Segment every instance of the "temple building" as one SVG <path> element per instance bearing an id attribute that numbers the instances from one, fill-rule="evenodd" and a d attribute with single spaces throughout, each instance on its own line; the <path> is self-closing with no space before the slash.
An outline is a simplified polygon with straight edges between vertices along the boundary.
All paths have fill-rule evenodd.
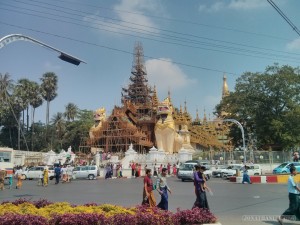
<path id="1" fill-rule="evenodd" d="M 211 121 L 207 120 L 205 112 L 203 120 L 199 118 L 198 111 L 194 121 L 187 108 L 186 101 L 184 103 L 184 108 L 177 109 L 173 105 L 169 91 L 167 98 L 160 102 L 157 96 L 157 91 L 155 87 L 150 87 L 148 83 L 147 74 L 144 62 L 144 55 L 141 43 L 136 43 L 134 50 L 134 56 L 131 73 L 129 78 L 130 82 L 127 87 L 122 88 L 121 95 L 121 106 L 114 106 L 111 114 L 107 118 L 105 108 L 98 109 L 94 114 L 95 124 L 91 129 L 86 145 L 94 149 L 101 149 L 106 152 L 125 152 L 129 147 L 132 144 L 137 152 L 144 153 L 148 152 L 151 147 L 155 146 L 169 153 L 176 153 L 182 148 L 192 152 L 196 150 L 227 149 L 229 141 L 227 137 L 228 129 L 223 128 L 218 119 Z M 225 75 L 223 76 L 223 85 L 222 98 L 229 94 L 228 88 Z"/>

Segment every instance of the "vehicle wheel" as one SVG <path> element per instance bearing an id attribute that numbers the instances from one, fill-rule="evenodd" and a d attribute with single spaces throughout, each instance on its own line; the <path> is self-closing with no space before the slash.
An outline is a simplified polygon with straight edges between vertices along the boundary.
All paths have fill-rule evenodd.
<path id="1" fill-rule="evenodd" d="M 182 179 L 182 183 L 183 182 L 186 180 Z"/>
<path id="2" fill-rule="evenodd" d="M 253 174 L 256 176 L 257 176 L 260 174 L 258 173 Z"/>
<path id="3" fill-rule="evenodd" d="M 209 180 L 210 179 L 210 175 L 207 175 L 207 179 Z"/>
<path id="4" fill-rule="evenodd" d="M 23 174 L 22 176 L 24 181 L 25 180 L 27 179 L 27 176 Z"/>
<path id="5" fill-rule="evenodd" d="M 92 180 L 96 177 L 92 174 L 90 174 L 89 176 L 88 174 L 88 179 L 91 180 Z"/>
<path id="6" fill-rule="evenodd" d="M 54 177 L 52 176 L 48 179 L 53 180 Z"/>

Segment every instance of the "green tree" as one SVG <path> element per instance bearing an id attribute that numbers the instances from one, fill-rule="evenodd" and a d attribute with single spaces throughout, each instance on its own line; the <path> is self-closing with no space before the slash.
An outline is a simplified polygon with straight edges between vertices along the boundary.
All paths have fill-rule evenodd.
<path id="1" fill-rule="evenodd" d="M 63 138 L 65 133 L 66 127 L 65 121 L 64 118 L 63 113 L 59 112 L 53 116 L 51 121 L 55 128 L 58 140 L 60 144 L 60 148 L 62 148 Z"/>
<path id="2" fill-rule="evenodd" d="M 275 65 L 267 67 L 264 73 L 255 73 L 247 72 L 237 79 L 235 90 L 228 96 L 224 98 L 220 104 L 216 106 L 216 111 L 220 116 L 222 111 L 228 112 L 226 118 L 232 118 L 238 120 L 244 127 L 247 132 L 254 134 L 257 138 L 257 143 L 259 147 L 266 148 L 271 148 L 280 150 L 293 147 L 299 145 L 300 137 L 299 129 L 300 127 L 300 97 L 299 93 L 300 83 L 300 75 L 299 68 L 293 68 L 289 66 L 280 66 L 276 64 Z M 235 135 L 235 141 L 238 146 L 238 136 L 241 137 L 236 128 L 230 133 Z"/>
<path id="3" fill-rule="evenodd" d="M 56 95 L 57 97 L 58 79 L 55 73 L 51 72 L 46 72 L 48 73 L 43 74 L 43 76 L 41 79 L 42 82 L 41 87 L 41 92 L 42 96 L 47 103 L 46 112 L 46 127 L 49 123 L 49 118 L 50 102 L 55 99 Z"/>
<path id="4" fill-rule="evenodd" d="M 73 103 L 68 103 L 65 107 L 65 112 L 64 114 L 68 121 L 72 120 L 73 122 L 76 117 L 78 113 L 78 107 Z"/>
<path id="5" fill-rule="evenodd" d="M 34 142 L 35 138 L 34 137 L 35 133 L 34 128 L 35 122 L 35 110 L 42 105 L 43 101 L 43 99 L 41 93 L 41 89 L 38 83 L 32 81 L 30 84 L 30 89 L 28 90 L 29 94 L 29 103 L 31 106 L 33 110 L 32 109 L 31 127 L 31 149 L 33 152 L 34 148 Z"/>
<path id="6" fill-rule="evenodd" d="M 2 126 L 4 122 L 4 119 L 7 115 L 10 109 L 9 104 L 9 98 L 13 90 L 14 84 L 13 86 L 13 81 L 14 80 L 10 79 L 10 75 L 7 73 L 4 74 L 4 75 L 0 73 L 0 113 L 0 126 Z"/>
<path id="7" fill-rule="evenodd" d="M 79 110 L 78 113 L 78 120 L 76 120 L 72 122 L 67 123 L 66 132 L 65 136 L 64 137 L 64 141 L 63 148 L 66 149 L 71 145 L 72 146 L 76 149 L 80 146 L 81 142 L 84 139 L 88 137 L 90 128 L 94 125 L 93 111 L 87 110 Z"/>

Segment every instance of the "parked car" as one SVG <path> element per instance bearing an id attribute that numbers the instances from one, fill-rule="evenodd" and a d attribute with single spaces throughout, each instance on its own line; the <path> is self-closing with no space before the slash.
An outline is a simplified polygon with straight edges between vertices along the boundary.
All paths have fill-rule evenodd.
<path id="1" fill-rule="evenodd" d="M 91 180 L 96 179 L 96 178 L 99 174 L 99 171 L 97 166 L 95 165 L 91 165 L 93 166 L 78 166 L 73 169 L 73 177 L 76 179 L 87 179 Z"/>
<path id="2" fill-rule="evenodd" d="M 262 175 L 262 170 L 260 165 L 258 164 L 255 164 L 251 165 L 246 165 L 248 168 L 248 174 L 249 176 L 258 175 Z M 236 171 L 237 170 L 233 171 L 232 170 L 224 173 L 224 177 L 226 177 L 228 179 L 232 176 L 236 175 Z M 243 166 L 238 169 L 238 170 L 241 176 L 243 175 L 244 171 L 244 166 Z"/>
<path id="3" fill-rule="evenodd" d="M 241 164 L 231 164 L 225 169 L 221 170 L 221 177 L 227 179 L 228 177 L 228 176 L 236 174 L 237 170 L 241 170 L 239 169 L 243 167 L 243 165 Z"/>
<path id="4" fill-rule="evenodd" d="M 177 177 L 183 181 L 188 180 L 193 180 L 193 176 L 194 168 L 195 165 L 200 165 L 197 161 L 193 161 L 189 160 L 190 161 L 186 161 L 183 165 L 181 165 L 178 172 Z M 210 179 L 211 175 L 212 175 L 212 171 L 208 170 L 207 170 L 203 173 L 206 175 L 206 179 Z"/>
<path id="5" fill-rule="evenodd" d="M 50 180 L 52 180 L 54 177 L 55 176 L 54 171 L 54 167 L 52 166 L 50 167 L 48 167 L 48 175 Z"/>
<path id="6" fill-rule="evenodd" d="M 222 166 L 218 166 L 217 169 L 213 170 L 212 172 L 212 176 L 215 177 L 222 177 L 221 174 L 224 174 L 226 168 L 227 170 L 228 166 L 229 165 L 220 165 Z"/>
<path id="7" fill-rule="evenodd" d="M 37 167 L 32 167 L 24 171 L 23 170 L 22 176 L 23 174 L 24 179 L 36 179 L 40 178 L 40 177 L 43 173 L 45 166 L 35 166 Z M 52 180 L 54 177 L 54 171 L 49 168 L 48 169 L 48 175 L 50 180 Z"/>
<path id="8" fill-rule="evenodd" d="M 300 162 L 286 162 L 281 164 L 280 165 L 273 169 L 273 174 L 283 174 L 290 173 L 290 169 L 291 165 L 294 165 L 296 168 L 298 174 L 300 171 Z"/>

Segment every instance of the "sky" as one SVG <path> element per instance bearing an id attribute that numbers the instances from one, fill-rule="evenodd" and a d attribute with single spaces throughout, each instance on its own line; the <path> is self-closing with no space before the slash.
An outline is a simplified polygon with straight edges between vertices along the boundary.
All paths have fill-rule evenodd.
<path id="1" fill-rule="evenodd" d="M 297 67 L 300 60 L 300 37 L 266 0 L 130 0 L 51 0 L 12 0 L 8 1 L 0 0 L 0 39 L 13 33 L 28 36 L 81 59 L 87 63 L 76 66 L 60 60 L 58 53 L 31 42 L 23 41 L 12 42 L 0 49 L 0 74 L 9 73 L 14 82 L 24 78 L 41 83 L 40 79 L 45 72 L 54 72 L 58 77 L 58 95 L 50 104 L 50 119 L 58 112 L 64 112 L 67 103 L 75 103 L 79 109 L 95 110 L 105 106 L 108 116 L 115 105 L 121 105 L 121 89 L 129 84 L 135 43 L 140 42 L 143 47 L 148 80 L 150 86 L 156 86 L 160 102 L 167 97 L 169 90 L 174 106 L 179 107 L 186 102 L 187 109 L 194 119 L 198 109 L 200 118 L 203 118 L 204 112 L 212 119 L 215 106 L 221 101 L 223 76 L 226 74 L 229 90 L 233 92 L 237 78 L 246 72 L 264 72 L 266 67 L 275 63 Z M 299 0 L 272 0 L 296 26 L 300 28 Z M 36 110 L 35 121 L 46 122 L 46 102 Z"/>

